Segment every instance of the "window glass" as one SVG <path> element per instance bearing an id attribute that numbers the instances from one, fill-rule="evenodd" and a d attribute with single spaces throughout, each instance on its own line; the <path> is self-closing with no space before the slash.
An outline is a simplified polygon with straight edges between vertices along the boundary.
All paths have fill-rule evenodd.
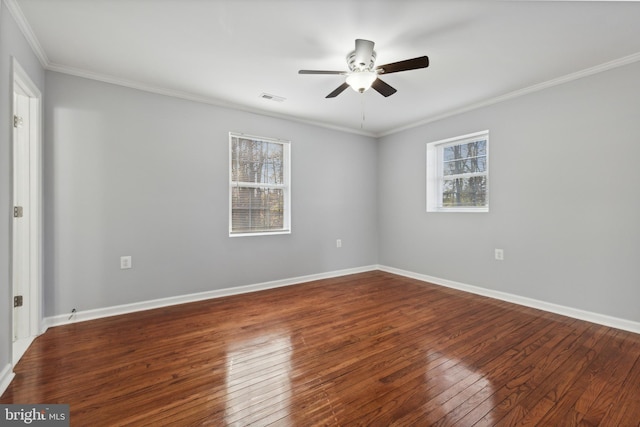
<path id="1" fill-rule="evenodd" d="M 239 134 L 230 133 L 230 236 L 241 235 L 275 234 L 290 233 L 290 169 L 289 142 Z"/>
<path id="2" fill-rule="evenodd" d="M 488 131 L 476 133 L 434 142 L 427 144 L 427 212 L 488 212 L 488 148 L 489 142 Z"/>

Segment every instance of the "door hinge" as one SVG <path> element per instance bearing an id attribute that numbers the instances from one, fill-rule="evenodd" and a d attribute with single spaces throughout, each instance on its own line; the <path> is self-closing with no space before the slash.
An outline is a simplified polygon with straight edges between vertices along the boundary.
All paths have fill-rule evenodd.
<path id="1" fill-rule="evenodd" d="M 14 209 L 13 214 L 14 218 L 19 218 L 23 217 L 23 207 L 21 206 L 14 206 Z"/>
<path id="2" fill-rule="evenodd" d="M 15 128 L 22 127 L 23 123 L 23 118 L 20 116 L 14 115 L 13 121 L 13 125 Z"/>
<path id="3" fill-rule="evenodd" d="M 17 295 L 19 296 L 14 296 L 14 308 L 23 306 L 23 296 L 21 295 Z"/>

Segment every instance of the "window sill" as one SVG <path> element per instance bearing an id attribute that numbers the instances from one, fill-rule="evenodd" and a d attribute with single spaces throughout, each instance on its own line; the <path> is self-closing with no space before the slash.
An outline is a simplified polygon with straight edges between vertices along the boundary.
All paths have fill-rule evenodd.
<path id="1" fill-rule="evenodd" d="M 229 233 L 229 237 L 244 237 L 259 236 L 276 235 L 291 234 L 291 230 L 280 230 L 276 231 L 254 232 L 241 232 Z"/>
<path id="2" fill-rule="evenodd" d="M 456 208 L 433 208 L 427 209 L 427 213 L 489 213 L 489 207 L 475 208 L 466 208 L 458 207 Z"/>

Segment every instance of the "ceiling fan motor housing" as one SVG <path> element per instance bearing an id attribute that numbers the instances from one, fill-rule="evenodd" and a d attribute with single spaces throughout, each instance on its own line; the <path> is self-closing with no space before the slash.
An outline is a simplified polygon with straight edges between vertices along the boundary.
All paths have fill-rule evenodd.
<path id="1" fill-rule="evenodd" d="M 347 57 L 347 63 L 350 71 L 361 71 L 372 70 L 374 66 L 376 57 L 376 52 L 372 50 L 371 56 L 364 61 L 358 58 L 357 51 L 353 50 Z"/>

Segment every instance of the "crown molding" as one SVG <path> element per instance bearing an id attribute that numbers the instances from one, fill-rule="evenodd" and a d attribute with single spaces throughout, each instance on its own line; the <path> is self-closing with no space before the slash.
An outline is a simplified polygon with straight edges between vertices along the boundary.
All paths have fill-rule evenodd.
<path id="1" fill-rule="evenodd" d="M 16 1 L 17 0 L 3 0 L 8 10 L 32 49 L 41 64 L 46 70 L 50 63 L 50 62 L 46 54 L 34 32 Z"/>
<path id="2" fill-rule="evenodd" d="M 423 125 L 431 123 L 453 116 L 470 111 L 516 98 L 579 79 L 640 61 L 640 52 L 638 52 L 624 57 L 553 79 L 505 94 L 472 104 L 437 115 L 429 117 L 419 121 L 378 134 L 377 137 L 383 137 L 397 133 Z"/>
<path id="3" fill-rule="evenodd" d="M 376 133 L 329 124 L 324 122 L 302 119 L 292 115 L 280 114 L 226 102 L 210 97 L 150 85 L 74 68 L 48 62 L 46 69 L 62 73 L 113 84 L 158 94 L 217 106 L 296 122 L 369 137 L 379 138 L 431 123 L 460 114 L 516 98 L 606 71 L 634 63 L 640 61 L 640 52 L 627 56 L 534 85 L 456 109 L 396 128 L 387 131 Z M 13 2 L 16 0 L 7 0 Z"/>
<path id="4" fill-rule="evenodd" d="M 373 133 L 335 125 L 323 122 L 303 119 L 290 115 L 274 113 L 269 111 L 244 106 L 227 102 L 211 97 L 150 85 L 143 83 L 119 78 L 82 69 L 65 66 L 51 62 L 22 11 L 16 0 L 0 0 L 4 2 L 17 25 L 44 69 L 61 73 L 131 88 L 143 91 L 191 101 L 267 116 L 349 133 L 375 138 L 377 135 Z"/>
<path id="5" fill-rule="evenodd" d="M 49 59 L 18 4 L 16 0 L 0 0 L 4 2 L 43 67 L 48 70 L 127 87 L 153 93 L 217 106 L 296 122 L 374 138 L 380 138 L 431 123 L 463 113 L 509 100 L 616 68 L 640 61 L 640 52 L 636 53 L 598 65 L 524 88 L 468 105 L 382 132 L 368 132 L 363 130 L 340 126 L 324 122 L 304 119 L 291 115 L 274 113 L 266 110 L 248 107 L 219 100 L 215 98 L 146 84 L 53 63 Z"/>
<path id="6" fill-rule="evenodd" d="M 53 63 L 49 63 L 46 69 L 52 71 L 125 87 L 166 96 L 245 112 L 280 119 L 291 121 L 344 132 L 375 138 L 377 135 L 373 133 L 335 125 L 319 121 L 307 120 L 291 115 L 275 113 L 270 111 L 257 108 L 253 108 L 220 100 L 216 98 L 204 96 L 188 92 L 171 89 L 163 87 L 150 85 L 136 81 L 114 77 L 109 75 L 94 72 Z"/>

